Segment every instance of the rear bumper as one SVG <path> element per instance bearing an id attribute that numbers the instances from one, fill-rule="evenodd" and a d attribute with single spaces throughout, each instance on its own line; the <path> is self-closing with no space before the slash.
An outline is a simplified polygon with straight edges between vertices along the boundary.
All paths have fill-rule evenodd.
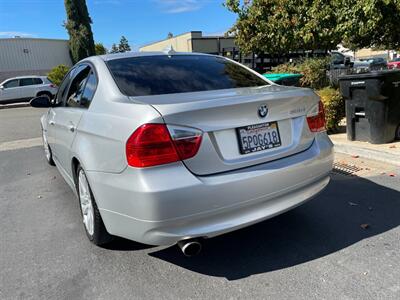
<path id="1" fill-rule="evenodd" d="M 252 167 L 210 176 L 196 176 L 189 172 L 182 163 L 171 164 L 155 168 L 143 169 L 128 168 L 120 174 L 114 174 L 95 172 L 87 172 L 88 177 L 104 222 L 107 229 L 111 234 L 153 245 L 171 245 L 184 238 L 203 237 L 212 237 L 265 220 L 301 204 L 319 193 L 329 183 L 329 173 L 332 169 L 333 157 L 332 144 L 326 134 L 318 134 L 312 146 L 306 151 L 283 159 Z"/>

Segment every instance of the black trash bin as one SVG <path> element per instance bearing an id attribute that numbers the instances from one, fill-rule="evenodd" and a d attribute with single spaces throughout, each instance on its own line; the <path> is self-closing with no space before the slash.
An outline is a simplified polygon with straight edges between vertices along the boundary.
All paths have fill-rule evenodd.
<path id="1" fill-rule="evenodd" d="M 339 76 L 340 91 L 346 102 L 347 140 L 352 140 L 367 141 L 374 144 L 388 143 L 399 137 L 400 133 L 400 70 L 387 70 L 383 71 L 376 71 L 368 73 Z"/>

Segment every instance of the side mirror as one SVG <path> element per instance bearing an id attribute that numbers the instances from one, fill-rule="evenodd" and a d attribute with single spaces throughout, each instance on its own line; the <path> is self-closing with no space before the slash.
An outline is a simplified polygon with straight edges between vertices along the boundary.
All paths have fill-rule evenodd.
<path id="1" fill-rule="evenodd" d="M 40 96 L 35 98 L 34 98 L 30 101 L 30 105 L 33 107 L 40 108 L 47 108 L 52 106 L 50 101 L 49 97 L 45 96 Z"/>
<path id="2" fill-rule="evenodd" d="M 0 90 L 4 90 L 4 86 L 2 84 L 0 87 Z"/>
<path id="3" fill-rule="evenodd" d="M 345 66 L 349 66 L 351 62 L 350 57 L 346 56 L 344 60 L 344 64 Z"/>

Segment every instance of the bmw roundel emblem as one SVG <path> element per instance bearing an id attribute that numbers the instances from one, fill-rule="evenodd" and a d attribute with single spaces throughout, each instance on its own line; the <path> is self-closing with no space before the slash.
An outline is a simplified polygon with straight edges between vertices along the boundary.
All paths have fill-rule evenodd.
<path id="1" fill-rule="evenodd" d="M 263 105 L 259 107 L 258 110 L 258 115 L 262 118 L 266 117 L 268 113 L 268 109 L 266 105 Z"/>

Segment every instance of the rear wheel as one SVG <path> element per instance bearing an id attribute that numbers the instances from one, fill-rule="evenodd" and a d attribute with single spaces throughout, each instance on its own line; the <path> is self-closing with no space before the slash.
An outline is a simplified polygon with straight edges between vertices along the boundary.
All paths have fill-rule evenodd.
<path id="1" fill-rule="evenodd" d="M 107 231 L 102 220 L 100 213 L 98 209 L 85 173 L 82 167 L 78 165 L 77 172 L 77 184 L 78 194 L 81 211 L 82 219 L 85 229 L 87 235 L 90 241 L 97 245 L 101 245 L 110 242 L 113 238 Z"/>
<path id="2" fill-rule="evenodd" d="M 52 97 L 51 93 L 47 92 L 40 92 L 42 93 L 38 93 L 37 96 L 40 97 L 38 96 L 43 97 L 47 97 L 49 101 L 53 98 Z"/>
<path id="3" fill-rule="evenodd" d="M 395 137 L 396 140 L 400 140 L 400 124 L 399 124 L 396 130 Z"/>
<path id="4" fill-rule="evenodd" d="M 53 158 L 51 149 L 48 143 L 47 138 L 44 131 L 42 129 L 42 133 L 43 145 L 46 161 L 51 165 L 54 166 L 55 164 Z"/>

